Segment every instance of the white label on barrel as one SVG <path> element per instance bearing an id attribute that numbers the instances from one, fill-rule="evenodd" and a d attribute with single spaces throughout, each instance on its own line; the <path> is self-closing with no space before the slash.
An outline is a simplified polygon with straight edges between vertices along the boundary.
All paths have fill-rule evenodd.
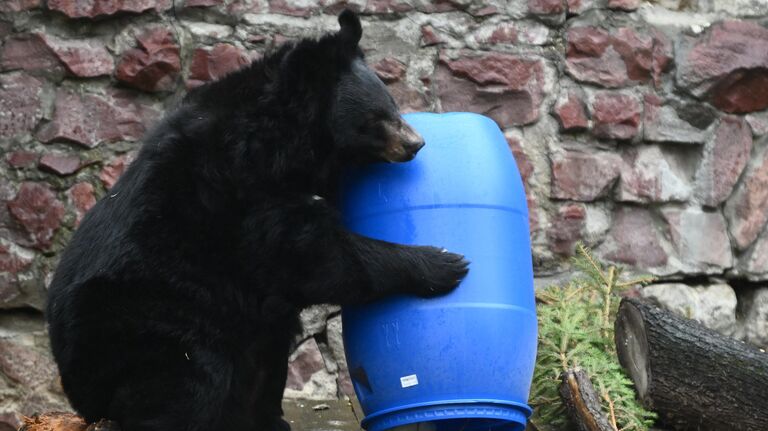
<path id="1" fill-rule="evenodd" d="M 418 380 L 417 375 L 414 374 L 412 375 L 405 376 L 400 378 L 402 388 L 405 388 L 418 385 Z"/>

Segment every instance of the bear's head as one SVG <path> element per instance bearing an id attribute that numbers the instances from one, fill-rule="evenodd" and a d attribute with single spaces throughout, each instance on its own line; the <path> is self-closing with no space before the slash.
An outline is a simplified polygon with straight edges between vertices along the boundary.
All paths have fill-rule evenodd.
<path id="1" fill-rule="evenodd" d="M 343 158 L 357 162 L 383 161 L 392 162 L 401 162 L 411 160 L 424 145 L 424 139 L 401 119 L 397 105 L 384 84 L 366 64 L 358 45 L 362 35 L 362 27 L 359 19 L 355 13 L 345 9 L 339 16 L 340 31 L 332 36 L 342 62 L 346 63 L 338 75 L 329 119 L 331 133 L 337 150 Z"/>
<path id="2" fill-rule="evenodd" d="M 382 161 L 399 162 L 411 160 L 424 145 L 424 139 L 402 120 L 397 105 L 384 84 L 367 65 L 359 43 L 362 36 L 361 22 L 354 12 L 345 9 L 338 17 L 340 30 L 315 39 L 307 38 L 285 43 L 249 66 L 232 73 L 219 80 L 193 89 L 184 100 L 194 118 L 209 120 L 184 122 L 184 135 L 195 137 L 211 150 L 203 159 L 209 164 L 221 157 L 216 142 L 231 142 L 234 149 L 223 154 L 231 159 L 221 166 L 237 166 L 231 173 L 221 175 L 236 177 L 234 182 L 248 188 L 268 182 L 280 183 L 282 187 L 297 187 L 324 182 L 331 183 L 345 165 Z M 198 114 L 203 108 L 209 115 Z"/>

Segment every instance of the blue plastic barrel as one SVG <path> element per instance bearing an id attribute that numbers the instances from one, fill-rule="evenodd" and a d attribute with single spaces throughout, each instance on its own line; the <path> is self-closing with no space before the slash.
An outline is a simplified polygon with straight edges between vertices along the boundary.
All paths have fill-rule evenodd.
<path id="1" fill-rule="evenodd" d="M 370 431 L 378 431 L 420 422 L 419 428 L 440 431 L 523 430 L 531 410 L 527 403 L 536 355 L 537 331 L 527 207 L 523 185 L 512 154 L 501 131 L 490 118 L 470 113 L 408 114 L 404 119 L 425 137 L 426 145 L 412 162 L 397 164 L 377 164 L 350 173 L 343 184 L 342 209 L 347 227 L 366 236 L 397 243 L 443 247 L 466 256 L 471 261 L 469 274 L 451 294 L 433 299 L 399 296 L 362 306 L 343 308 L 343 330 L 347 359 L 356 394 L 366 415 L 361 426 Z"/>

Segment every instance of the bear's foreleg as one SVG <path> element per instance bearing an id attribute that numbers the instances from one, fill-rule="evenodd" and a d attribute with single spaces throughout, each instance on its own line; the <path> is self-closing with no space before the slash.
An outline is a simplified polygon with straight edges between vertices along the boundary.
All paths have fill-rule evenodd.
<path id="1" fill-rule="evenodd" d="M 300 307 L 316 304 L 329 303 L 345 305 L 368 302 L 389 295 L 403 293 L 428 297 L 447 293 L 456 287 L 468 271 L 468 262 L 461 256 L 436 247 L 401 245 L 369 238 L 347 231 L 342 225 L 335 210 L 323 200 L 297 200 L 271 201 L 268 207 L 261 206 L 254 208 L 244 222 L 240 237 L 242 266 L 245 271 L 252 271 L 254 284 L 263 279 L 264 272 L 279 271 L 271 276 L 281 281 L 274 287 L 294 305 Z"/>

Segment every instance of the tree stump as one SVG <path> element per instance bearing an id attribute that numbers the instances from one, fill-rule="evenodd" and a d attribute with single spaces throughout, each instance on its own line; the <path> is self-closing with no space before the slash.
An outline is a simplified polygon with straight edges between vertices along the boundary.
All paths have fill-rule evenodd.
<path id="1" fill-rule="evenodd" d="M 615 325 L 615 339 L 619 360 L 633 381 L 644 406 L 658 413 L 665 425 L 678 429 L 707 430 L 768 431 L 768 354 L 754 347 L 724 336 L 692 320 L 680 317 L 649 302 L 634 298 L 626 298 L 621 301 Z"/>

